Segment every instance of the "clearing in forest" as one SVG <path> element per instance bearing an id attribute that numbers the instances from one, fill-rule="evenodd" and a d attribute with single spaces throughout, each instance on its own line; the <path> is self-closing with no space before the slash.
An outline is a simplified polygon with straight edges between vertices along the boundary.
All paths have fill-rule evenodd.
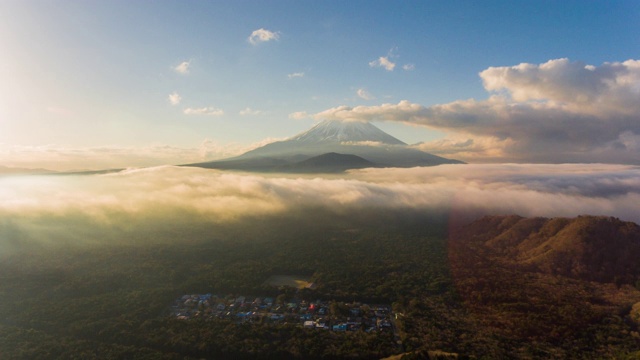
<path id="1" fill-rule="evenodd" d="M 287 286 L 296 288 L 300 289 L 307 288 L 313 289 L 314 285 L 309 277 L 294 275 L 271 275 L 265 282 L 265 284 L 273 286 Z"/>

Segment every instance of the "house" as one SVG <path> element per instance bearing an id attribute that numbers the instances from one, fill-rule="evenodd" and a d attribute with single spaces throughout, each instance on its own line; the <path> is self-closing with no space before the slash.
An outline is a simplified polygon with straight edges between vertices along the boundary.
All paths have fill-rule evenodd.
<path id="1" fill-rule="evenodd" d="M 303 325 L 304 328 L 315 328 L 316 325 L 314 321 L 310 320 L 308 320 L 304 322 Z"/>
<path id="2" fill-rule="evenodd" d="M 342 332 L 347 330 L 347 324 L 341 323 L 342 324 L 334 325 L 333 327 L 333 331 L 338 331 Z"/>
<path id="3" fill-rule="evenodd" d="M 378 329 L 379 328 L 389 328 L 392 326 L 390 321 L 386 319 L 379 319 L 377 322 Z"/>

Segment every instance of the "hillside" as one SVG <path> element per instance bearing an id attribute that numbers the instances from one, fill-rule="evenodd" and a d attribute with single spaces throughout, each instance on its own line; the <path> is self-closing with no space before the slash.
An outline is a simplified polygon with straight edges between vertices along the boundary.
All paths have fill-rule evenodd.
<path id="1" fill-rule="evenodd" d="M 582 216 L 575 218 L 524 218 L 516 216 L 494 216 L 482 218 L 462 229 L 458 236 L 472 240 L 475 246 L 484 246 L 492 257 L 509 264 L 516 265 L 548 274 L 566 276 L 572 278 L 606 283 L 613 282 L 620 284 L 633 284 L 639 279 L 640 271 L 640 228 L 637 224 L 610 217 Z"/>
<path id="2" fill-rule="evenodd" d="M 300 172 L 314 172 L 321 171 L 326 173 L 335 172 L 341 172 L 350 169 L 373 167 L 377 165 L 369 161 L 358 156 L 349 154 L 340 154 L 332 152 L 317 156 L 283 167 L 283 171 Z"/>
<path id="3" fill-rule="evenodd" d="M 173 231 L 140 229 L 123 232 L 128 242 L 111 242 L 100 245 L 65 245 L 26 249 L 0 262 L 0 353 L 4 359 L 230 359 L 379 359 L 404 352 L 406 359 L 423 359 L 451 353 L 451 357 L 483 359 L 635 359 L 640 355 L 640 304 L 640 292 L 630 285 L 588 281 L 551 273 L 512 260 L 520 253 L 513 249 L 531 239 L 545 239 L 578 229 L 608 229 L 608 218 L 546 219 L 527 219 L 515 216 L 483 218 L 448 235 L 446 217 L 418 210 L 388 211 L 374 208 L 346 214 L 314 209 L 224 224 L 204 221 L 195 226 L 177 227 Z M 371 309 L 387 303 L 392 308 L 397 335 L 388 331 L 328 331 L 301 327 L 298 320 L 281 324 L 267 319 L 250 323 L 209 316 L 208 312 L 186 321 L 172 316 L 177 296 L 208 293 L 224 298 L 246 296 L 251 299 L 270 297 L 282 303 L 328 302 L 329 318 L 347 314 L 352 303 Z M 316 286 L 302 289 L 269 284 L 271 276 L 311 280 Z M 611 226 L 623 233 L 635 226 L 611 218 Z"/>
<path id="4" fill-rule="evenodd" d="M 514 215 L 485 217 L 452 232 L 449 241 L 449 257 L 452 275 L 457 291 L 463 302 L 486 334 L 516 341 L 525 340 L 542 351 L 538 356 L 548 358 L 579 358 L 578 354 L 587 352 L 606 353 L 606 348 L 601 346 L 603 339 L 637 349 L 640 345 L 640 338 L 635 327 L 628 328 L 632 304 L 640 302 L 640 292 L 637 288 L 640 271 L 640 226 L 608 217 L 584 216 L 573 218 L 524 218 Z"/>

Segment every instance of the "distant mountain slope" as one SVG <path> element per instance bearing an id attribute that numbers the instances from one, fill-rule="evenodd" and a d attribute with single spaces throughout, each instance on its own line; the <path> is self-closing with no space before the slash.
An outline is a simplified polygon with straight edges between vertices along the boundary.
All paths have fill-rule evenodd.
<path id="1" fill-rule="evenodd" d="M 26 168 L 16 168 L 12 167 L 0 166 L 0 176 L 3 175 L 34 175 L 47 174 L 56 173 L 51 170 L 36 168 L 38 169 Z"/>
<path id="2" fill-rule="evenodd" d="M 631 222 L 626 222 L 610 217 L 582 216 L 575 218 L 524 218 L 517 216 L 493 216 L 480 219 L 462 229 L 456 236 L 462 241 L 471 241 L 475 247 L 481 247 L 493 257 L 512 264 L 527 267 L 545 273 L 592 281 L 633 284 L 640 276 L 640 226 Z"/>
<path id="3" fill-rule="evenodd" d="M 301 161 L 325 154 L 332 153 L 356 156 L 370 162 L 373 167 L 401 167 L 430 166 L 451 163 L 461 163 L 460 161 L 447 159 L 412 148 L 403 142 L 388 134 L 369 123 L 361 122 L 323 121 L 309 130 L 282 141 L 271 143 L 233 158 L 186 165 L 209 168 L 224 169 L 234 169 L 250 171 L 279 171 L 288 167 L 290 172 L 299 167 L 306 172 L 313 171 L 312 161 L 301 167 L 295 165 Z M 360 168 L 362 163 L 358 162 L 355 167 L 350 167 L 348 161 L 340 166 L 345 169 Z M 322 166 L 317 166 L 315 172 L 323 172 Z M 348 160 L 345 156 L 340 160 Z"/>
<path id="4" fill-rule="evenodd" d="M 332 152 L 313 157 L 285 167 L 286 171 L 303 172 L 309 171 L 314 172 L 321 170 L 324 172 L 341 172 L 350 169 L 364 168 L 371 167 L 375 167 L 376 165 L 367 160 L 355 155 L 347 154 L 340 154 Z"/>

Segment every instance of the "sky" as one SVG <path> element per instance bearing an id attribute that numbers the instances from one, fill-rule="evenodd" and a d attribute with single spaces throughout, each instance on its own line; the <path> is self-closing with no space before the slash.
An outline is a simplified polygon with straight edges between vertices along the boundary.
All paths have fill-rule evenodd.
<path id="1" fill-rule="evenodd" d="M 211 160 L 233 156 L 266 143 L 290 137 L 325 119 L 370 121 L 392 135 L 424 151 L 473 163 L 583 163 L 640 164 L 640 2 L 630 1 L 138 1 L 3 0 L 0 7 L 0 166 L 70 170 L 152 166 Z"/>

